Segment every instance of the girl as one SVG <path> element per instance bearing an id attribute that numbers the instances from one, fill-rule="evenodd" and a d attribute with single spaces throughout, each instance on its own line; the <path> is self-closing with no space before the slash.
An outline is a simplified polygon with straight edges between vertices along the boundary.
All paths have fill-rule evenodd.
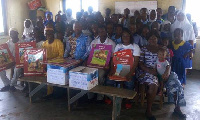
<path id="1" fill-rule="evenodd" d="M 140 41 L 144 40 L 143 39 L 140 35 L 137 34 L 137 28 L 136 24 L 130 24 L 129 29 L 131 31 L 133 38 L 135 44 L 139 45 L 140 48 L 142 45 L 138 43 L 142 43 Z"/>
<path id="2" fill-rule="evenodd" d="M 161 32 L 160 34 L 161 38 L 169 38 L 170 39 L 170 43 L 171 43 L 172 37 L 172 35 L 170 31 L 171 22 L 167 20 L 168 21 L 164 21 L 162 25 Z"/>
<path id="3" fill-rule="evenodd" d="M 183 38 L 184 31 L 182 29 L 178 28 L 176 30 L 175 28 L 174 35 L 175 41 L 172 42 L 172 47 L 173 45 L 172 51 L 173 49 L 174 57 L 172 59 L 172 71 L 173 71 L 177 74 L 180 81 L 183 86 L 186 84 L 186 69 L 188 62 L 189 60 L 190 62 L 190 57 L 192 56 L 193 48 L 191 44 L 187 42 L 183 41 L 182 36 Z"/>
<path id="4" fill-rule="evenodd" d="M 122 50 L 131 49 L 133 54 L 134 60 L 134 64 L 132 70 L 130 70 L 130 71 L 126 76 L 126 77 L 128 81 L 126 82 L 124 82 L 124 87 L 128 89 L 133 90 L 134 82 L 133 72 L 134 74 L 136 69 L 137 68 L 140 54 L 140 49 L 138 45 L 133 43 L 133 38 L 131 32 L 127 29 L 126 28 L 123 30 L 122 37 L 122 44 L 118 44 L 115 48 L 115 51 L 114 52 L 120 51 Z M 108 84 L 106 85 L 111 85 L 116 87 L 116 82 L 112 80 L 108 80 L 106 83 Z M 109 75 L 113 75 L 114 73 L 113 69 L 114 65 L 113 67 L 113 61 L 111 64 L 111 71 Z M 131 108 L 131 104 L 127 103 L 126 102 L 126 107 L 127 109 Z"/>
<path id="5" fill-rule="evenodd" d="M 112 38 L 114 30 L 114 27 L 112 23 L 108 23 L 106 26 L 107 30 L 107 34 L 108 38 Z"/>
<path id="6" fill-rule="evenodd" d="M 147 39 L 147 38 L 149 34 L 150 30 L 148 26 L 149 25 L 144 25 L 142 31 L 141 35 L 142 39 L 142 41 L 138 41 L 140 42 L 135 44 L 137 44 L 141 47 L 146 46 L 148 44 Z"/>
<path id="7" fill-rule="evenodd" d="M 116 26 L 116 31 L 115 35 L 113 35 L 111 39 L 117 44 L 115 45 L 119 44 L 123 43 L 122 42 L 121 38 L 123 30 L 123 26 L 119 24 Z"/>
<path id="8" fill-rule="evenodd" d="M 22 38 L 27 42 L 31 41 L 32 39 L 31 34 L 33 29 L 33 25 L 31 20 L 30 19 L 26 19 L 24 22 L 24 30 Z"/>
<path id="9" fill-rule="evenodd" d="M 55 26 L 55 24 L 53 20 L 53 16 L 52 12 L 47 12 L 46 11 L 45 16 L 44 26 L 46 26 L 50 23 L 54 25 L 52 26 Z"/>

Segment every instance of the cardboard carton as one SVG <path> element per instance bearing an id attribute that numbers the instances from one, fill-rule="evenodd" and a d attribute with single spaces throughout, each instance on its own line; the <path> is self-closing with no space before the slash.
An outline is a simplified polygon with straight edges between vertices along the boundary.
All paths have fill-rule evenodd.
<path id="1" fill-rule="evenodd" d="M 85 66 L 80 66 L 78 67 L 73 69 L 69 71 L 69 87 L 77 88 L 85 90 L 89 90 L 96 86 L 97 84 L 98 86 L 98 69 L 94 68 L 84 67 Z"/>

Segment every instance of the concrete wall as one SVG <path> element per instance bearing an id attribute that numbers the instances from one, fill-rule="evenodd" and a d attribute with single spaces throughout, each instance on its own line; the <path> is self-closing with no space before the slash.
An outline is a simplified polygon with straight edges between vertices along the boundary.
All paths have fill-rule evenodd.
<path id="1" fill-rule="evenodd" d="M 200 39 L 197 39 L 197 44 L 195 52 L 193 59 L 193 69 L 200 70 Z"/>

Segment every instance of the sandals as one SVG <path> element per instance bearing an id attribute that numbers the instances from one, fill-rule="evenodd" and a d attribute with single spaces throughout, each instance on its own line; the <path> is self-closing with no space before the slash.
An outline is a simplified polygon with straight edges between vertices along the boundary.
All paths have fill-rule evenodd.
<path id="1" fill-rule="evenodd" d="M 178 111 L 174 109 L 174 113 L 180 117 L 181 118 L 186 118 L 187 117 L 185 113 L 184 115 L 181 111 Z"/>

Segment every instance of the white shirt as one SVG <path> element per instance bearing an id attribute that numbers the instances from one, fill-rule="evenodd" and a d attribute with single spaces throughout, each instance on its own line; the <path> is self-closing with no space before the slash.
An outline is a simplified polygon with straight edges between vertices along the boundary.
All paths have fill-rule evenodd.
<path id="1" fill-rule="evenodd" d="M 15 43 L 13 43 L 11 39 L 10 39 L 6 42 L 8 46 L 11 53 L 12 53 L 13 57 L 15 57 Z M 20 40 L 16 43 L 20 43 L 25 41 L 18 39 Z"/>
<path id="2" fill-rule="evenodd" d="M 169 62 L 166 60 L 162 62 L 160 62 L 157 58 L 156 64 L 157 68 L 157 72 L 161 75 L 163 75 L 165 73 L 167 65 L 168 66 L 169 66 Z"/>
<path id="3" fill-rule="evenodd" d="M 128 49 L 132 50 L 133 56 L 140 56 L 140 49 L 138 45 L 133 43 L 134 44 L 126 45 L 128 46 L 121 44 L 117 44 L 117 46 L 115 48 L 114 52 L 116 52 Z"/>
<path id="4" fill-rule="evenodd" d="M 104 43 L 101 43 L 100 38 L 97 39 L 93 40 L 91 43 L 90 48 L 92 48 L 92 45 L 95 44 L 101 44 L 108 45 L 112 45 L 112 55 L 114 53 L 115 47 L 116 46 L 115 42 L 108 38 L 107 37 Z"/>

